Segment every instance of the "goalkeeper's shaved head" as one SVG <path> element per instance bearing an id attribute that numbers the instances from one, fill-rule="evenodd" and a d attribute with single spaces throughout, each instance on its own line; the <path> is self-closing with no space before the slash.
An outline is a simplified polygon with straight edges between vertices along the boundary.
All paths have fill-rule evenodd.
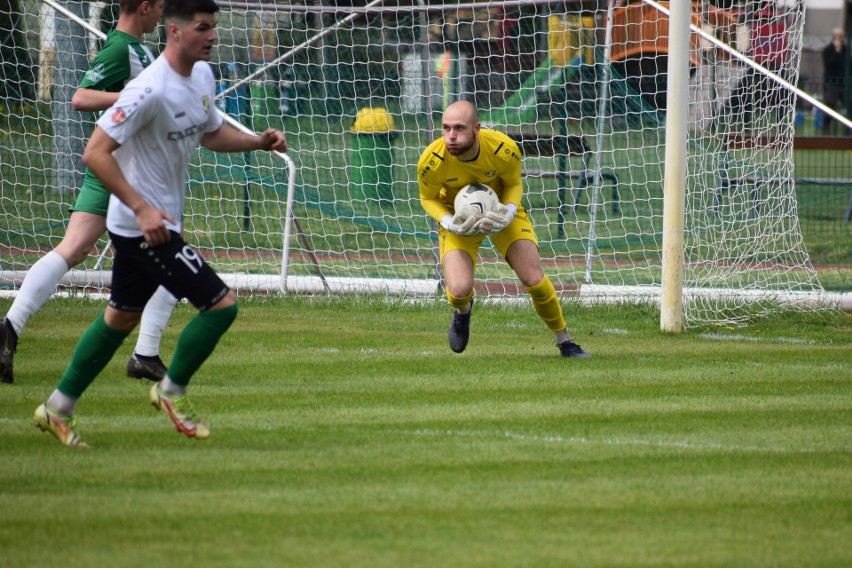
<path id="1" fill-rule="evenodd" d="M 466 100 L 460 100 L 449 105 L 445 111 L 444 116 L 444 120 L 461 120 L 472 126 L 479 123 L 478 111 L 472 103 Z"/>
<path id="2" fill-rule="evenodd" d="M 474 105 L 468 101 L 462 100 L 448 106 L 443 115 L 442 124 L 447 151 L 452 155 L 464 160 L 474 158 L 478 155 L 479 145 L 478 136 L 480 128 L 478 113 Z"/>

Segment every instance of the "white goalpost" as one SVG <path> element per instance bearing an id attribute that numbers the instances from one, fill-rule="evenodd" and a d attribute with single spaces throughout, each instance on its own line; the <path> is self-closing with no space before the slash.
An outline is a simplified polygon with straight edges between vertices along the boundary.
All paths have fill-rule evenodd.
<path id="1" fill-rule="evenodd" d="M 665 128 L 666 132 L 663 214 L 662 263 L 660 317 L 661 327 L 664 331 L 679 332 L 683 330 L 683 287 L 685 199 L 687 174 L 688 114 L 688 87 L 690 42 L 691 2 L 676 2 L 671 11 L 669 29 L 670 33 L 668 70 L 669 78 Z"/>
<path id="2" fill-rule="evenodd" d="M 767 14 L 714 8 L 712 2 L 683 6 L 649 0 L 622 2 L 485 1 L 450 5 L 367 1 L 345 9 L 332 2 L 290 3 L 219 1 L 218 45 L 211 64 L 221 84 L 216 102 L 230 124 L 248 132 L 276 126 L 288 135 L 288 154 L 217 155 L 200 149 L 188 173 L 187 237 L 231 286 L 249 293 L 380 293 L 426 298 L 441 294 L 435 225 L 420 208 L 415 168 L 420 152 L 440 134 L 440 113 L 448 103 L 465 97 L 480 108 L 483 126 L 505 130 L 522 147 L 526 207 L 534 222 L 546 271 L 566 302 L 653 301 L 661 305 L 661 328 L 672 331 L 709 322 L 740 323 L 790 302 L 807 310 L 839 306 L 845 297 L 824 292 L 798 225 L 792 146 L 794 100 L 810 96 L 796 90 L 804 14 L 793 0 L 779 0 Z M 0 125 L 4 140 L 0 194 L 0 286 L 14 291 L 31 265 L 63 236 L 79 154 L 93 118 L 61 108 L 61 98 L 74 90 L 108 21 L 94 22 L 87 3 L 74 0 L 20 0 L 24 12 L 17 22 L 28 42 L 30 62 L 37 61 L 45 25 L 68 31 L 64 47 L 83 52 L 55 60 L 66 67 L 53 75 L 55 84 L 24 88 Z M 513 274 L 486 239 L 477 263 L 477 295 L 500 299 L 525 296 Z M 62 282 L 74 292 L 103 291 L 109 284 L 110 257 L 105 239 L 90 258 Z M 757 59 L 748 45 L 761 34 L 784 40 Z M 36 17 L 42 4 L 56 8 L 53 25 Z M 156 33 L 145 39 L 156 51 L 162 40 Z M 682 180 L 681 198 L 671 189 L 674 180 Z"/>
<path id="3" fill-rule="evenodd" d="M 849 298 L 831 298 L 817 290 L 813 294 L 792 292 L 785 290 L 763 294 L 760 289 L 709 291 L 700 287 L 684 291 L 684 256 L 685 186 L 687 163 L 688 132 L 686 128 L 689 117 L 687 106 L 689 99 L 689 39 L 692 32 L 700 35 L 702 39 L 760 73 L 783 89 L 790 91 L 852 129 L 851 121 L 815 98 L 795 87 L 781 76 L 757 63 L 692 23 L 690 2 L 675 3 L 670 10 L 653 0 L 642 1 L 670 18 L 669 103 L 666 116 L 666 165 L 662 267 L 660 304 L 661 330 L 678 333 L 683 330 L 683 304 L 685 296 L 695 302 L 707 297 L 740 297 L 739 302 L 760 301 L 776 293 L 774 300 L 790 304 L 813 302 L 837 305 L 843 309 Z"/>

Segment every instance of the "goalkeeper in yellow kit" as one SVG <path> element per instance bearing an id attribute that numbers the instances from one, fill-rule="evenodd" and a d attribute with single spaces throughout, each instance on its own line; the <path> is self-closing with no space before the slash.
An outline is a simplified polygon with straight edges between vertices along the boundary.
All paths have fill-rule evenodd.
<path id="1" fill-rule="evenodd" d="M 520 203 L 523 191 L 521 180 L 521 155 L 516 143 L 503 133 L 481 128 L 475 107 L 469 101 L 457 101 L 447 108 L 442 119 L 443 137 L 427 147 L 418 161 L 420 201 L 425 211 L 439 223 L 439 245 L 448 301 L 455 309 L 448 334 L 450 348 L 457 353 L 464 351 L 469 339 L 471 310 L 473 303 L 474 271 L 477 252 L 486 235 L 490 235 L 494 244 L 512 268 L 531 297 L 536 311 L 553 333 L 562 357 L 590 358 L 589 354 L 573 341 L 568 334 L 560 302 L 553 285 L 542 270 L 536 237 L 531 221 Z M 454 221 L 453 201 L 458 191 L 470 183 L 480 183 L 491 187 L 499 197 L 501 205 L 481 218 L 472 217 L 462 223 Z"/>

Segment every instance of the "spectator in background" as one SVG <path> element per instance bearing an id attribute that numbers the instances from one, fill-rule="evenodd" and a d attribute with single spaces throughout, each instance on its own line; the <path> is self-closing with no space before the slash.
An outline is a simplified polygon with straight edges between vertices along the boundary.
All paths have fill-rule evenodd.
<path id="1" fill-rule="evenodd" d="M 825 104 L 842 113 L 845 101 L 845 81 L 846 67 L 849 56 L 845 40 L 845 31 L 841 28 L 834 28 L 832 41 L 823 49 L 824 81 L 823 100 Z M 826 114 L 822 126 L 823 132 L 828 132 L 834 120 L 831 116 Z"/>
<path id="2" fill-rule="evenodd" d="M 754 116 L 756 109 L 769 112 L 771 117 L 770 124 L 777 125 L 783 115 L 785 103 L 791 102 L 790 96 L 785 96 L 785 88 L 771 77 L 749 66 L 721 110 L 718 119 L 722 124 L 727 116 L 731 128 L 738 131 L 740 127 L 747 129 L 754 127 Z M 764 1 L 757 4 L 751 16 L 751 46 L 748 55 L 758 64 L 786 80 L 789 76 L 788 66 L 787 23 L 784 14 L 777 14 L 772 1 Z"/>

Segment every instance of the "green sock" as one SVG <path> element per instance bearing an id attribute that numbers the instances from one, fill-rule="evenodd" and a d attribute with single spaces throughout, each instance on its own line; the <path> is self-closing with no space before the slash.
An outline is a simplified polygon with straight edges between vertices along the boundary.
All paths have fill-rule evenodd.
<path id="1" fill-rule="evenodd" d="M 167 375 L 172 382 L 179 385 L 186 386 L 193 375 L 213 351 L 220 338 L 228 329 L 237 316 L 238 308 L 235 304 L 229 307 L 213 311 L 200 312 L 191 320 L 180 334 L 173 358 L 168 370 Z"/>
<path id="2" fill-rule="evenodd" d="M 75 348 L 70 363 L 66 368 L 57 387 L 60 392 L 75 399 L 80 397 L 83 393 L 110 361 L 117 350 L 129 333 L 122 332 L 111 328 L 105 324 L 103 312 L 89 327 L 82 335 Z"/>

